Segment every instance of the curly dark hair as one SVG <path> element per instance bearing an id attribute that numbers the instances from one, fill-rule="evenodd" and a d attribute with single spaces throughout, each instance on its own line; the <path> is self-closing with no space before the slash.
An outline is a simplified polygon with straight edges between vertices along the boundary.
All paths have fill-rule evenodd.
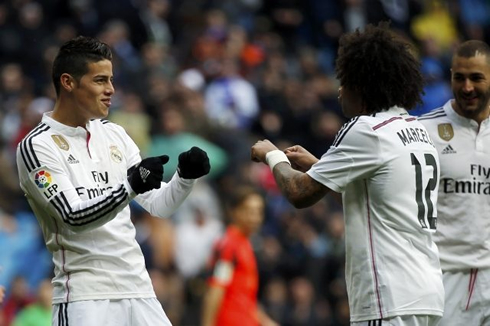
<path id="1" fill-rule="evenodd" d="M 382 22 L 377 25 L 367 25 L 364 32 L 357 30 L 351 33 L 345 34 L 340 39 L 338 55 L 336 62 L 336 70 L 337 76 L 342 86 L 358 92 L 369 113 L 379 112 L 394 106 L 402 107 L 408 110 L 413 109 L 417 104 L 422 103 L 421 97 L 423 93 L 424 80 L 420 70 L 420 64 L 410 51 L 410 44 L 397 37 L 389 28 L 389 22 Z"/>

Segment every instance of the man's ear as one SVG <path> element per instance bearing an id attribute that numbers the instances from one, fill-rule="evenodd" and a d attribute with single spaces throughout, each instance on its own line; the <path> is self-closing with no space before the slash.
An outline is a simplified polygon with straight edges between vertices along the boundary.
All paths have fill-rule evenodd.
<path id="1" fill-rule="evenodd" d="M 71 92 L 75 87 L 76 83 L 75 79 L 70 75 L 66 73 L 63 73 L 60 77 L 60 81 L 61 87 L 65 89 L 67 92 Z"/>

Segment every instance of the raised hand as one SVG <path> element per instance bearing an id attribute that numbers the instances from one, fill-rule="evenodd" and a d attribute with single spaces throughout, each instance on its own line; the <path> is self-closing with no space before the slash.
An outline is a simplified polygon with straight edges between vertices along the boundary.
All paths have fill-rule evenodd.
<path id="1" fill-rule="evenodd" d="M 257 162 L 261 162 L 266 163 L 266 157 L 267 153 L 278 149 L 273 143 L 266 139 L 267 140 L 260 140 L 256 142 L 257 143 L 253 145 L 251 149 L 251 157 L 252 161 Z"/>
<path id="2" fill-rule="evenodd" d="M 206 152 L 199 148 L 194 146 L 189 150 L 180 154 L 179 157 L 178 169 L 177 170 L 180 177 L 184 179 L 195 179 L 203 176 L 208 174 L 210 170 L 210 164 L 209 159 Z"/>
<path id="3" fill-rule="evenodd" d="M 299 171 L 304 172 L 308 171 L 314 163 L 318 162 L 318 160 L 315 156 L 299 145 L 295 145 L 285 149 L 284 152 L 290 161 L 293 168 Z"/>
<path id="4" fill-rule="evenodd" d="M 169 159 L 168 155 L 164 155 L 157 157 L 152 157 L 144 159 L 134 168 L 130 171 L 128 176 L 128 180 L 134 192 L 140 194 L 151 190 L 160 188 L 163 177 L 163 171 L 164 173 L 163 165 L 167 163 Z"/>

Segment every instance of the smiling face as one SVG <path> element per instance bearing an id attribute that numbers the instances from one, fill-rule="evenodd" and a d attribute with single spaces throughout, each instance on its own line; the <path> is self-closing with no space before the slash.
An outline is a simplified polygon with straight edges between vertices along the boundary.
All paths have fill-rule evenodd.
<path id="1" fill-rule="evenodd" d="M 72 92 L 74 103 L 76 107 L 76 111 L 73 112 L 74 117 L 76 116 L 78 121 L 83 121 L 87 122 L 91 119 L 107 117 L 111 103 L 111 97 L 114 93 L 112 65 L 111 61 L 107 60 L 102 60 L 97 62 L 92 62 L 87 64 L 88 70 L 86 74 L 81 77 L 79 81 L 73 80 L 73 85 Z"/>
<path id="2" fill-rule="evenodd" d="M 480 122 L 488 117 L 490 112 L 489 106 L 490 94 L 490 65 L 487 61 L 488 57 L 477 52 L 475 56 L 467 58 L 459 56 L 455 56 L 452 61 L 451 78 L 451 83 L 455 101 L 454 108 L 457 113 L 467 118 Z"/>

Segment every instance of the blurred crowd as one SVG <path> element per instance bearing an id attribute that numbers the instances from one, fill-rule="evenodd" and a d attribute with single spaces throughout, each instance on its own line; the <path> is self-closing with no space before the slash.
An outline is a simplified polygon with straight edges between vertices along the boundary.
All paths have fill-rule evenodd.
<path id="1" fill-rule="evenodd" d="M 227 222 L 224 200 L 237 184 L 247 184 L 259 188 L 266 200 L 266 219 L 260 232 L 253 237 L 260 275 L 259 301 L 266 311 L 282 325 L 348 325 L 349 315 L 343 271 L 344 266 L 343 218 L 340 204 L 328 197 L 309 209 L 296 210 L 280 195 L 268 166 L 250 162 L 250 147 L 258 139 L 268 138 L 283 147 L 299 143 L 318 157 L 328 150 L 336 133 L 345 121 L 337 102 L 338 82 L 335 77 L 335 58 L 340 35 L 382 20 L 390 20 L 393 31 L 413 45 L 427 82 L 423 103 L 414 113 L 420 114 L 443 104 L 452 96 L 449 81 L 449 61 L 455 44 L 466 39 L 490 40 L 490 0 L 103 0 L 8 0 L 0 3 L 0 284 L 6 287 L 6 298 L 0 309 L 0 325 L 27 325 L 15 320 L 35 305 L 42 311 L 49 308 L 49 282 L 52 272 L 51 256 L 47 252 L 36 220 L 19 189 L 14 155 L 17 144 L 40 120 L 43 113 L 51 110 L 56 99 L 50 76 L 52 62 L 61 44 L 77 35 L 95 36 L 113 48 L 115 89 L 109 119 L 123 126 L 139 146 L 143 157 L 168 154 L 172 160 L 165 166 L 165 177 L 169 179 L 176 169 L 178 154 L 194 145 L 207 150 L 212 166 L 211 174 L 199 182 L 185 204 L 169 219 L 156 219 L 136 205 L 132 205 L 138 240 L 145 255 L 157 296 L 174 325 L 198 325 L 209 255 L 213 244 L 221 235 Z"/>

